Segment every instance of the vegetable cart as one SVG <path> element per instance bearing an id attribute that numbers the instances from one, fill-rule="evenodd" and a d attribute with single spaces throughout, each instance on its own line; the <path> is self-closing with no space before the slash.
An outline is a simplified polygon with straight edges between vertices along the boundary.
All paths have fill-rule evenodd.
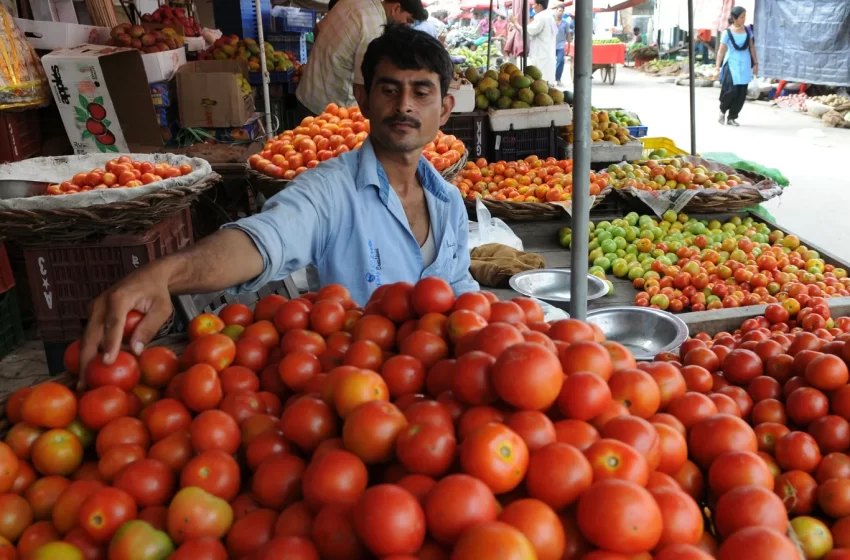
<path id="1" fill-rule="evenodd" d="M 594 44 L 592 47 L 592 72 L 601 71 L 603 83 L 609 83 L 612 85 L 615 83 L 617 71 L 617 64 L 625 65 L 626 43 L 609 43 L 607 44 Z M 575 44 L 571 42 L 567 44 L 566 53 L 574 63 L 575 57 L 574 52 L 575 48 Z"/>

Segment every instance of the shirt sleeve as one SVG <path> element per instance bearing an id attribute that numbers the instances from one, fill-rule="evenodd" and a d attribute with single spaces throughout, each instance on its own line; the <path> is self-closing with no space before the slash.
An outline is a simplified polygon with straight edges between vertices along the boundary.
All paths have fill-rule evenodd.
<path id="1" fill-rule="evenodd" d="M 455 268 L 451 272 L 448 280 L 451 285 L 456 296 L 467 292 L 480 291 L 479 285 L 473 278 L 470 271 L 470 251 L 468 243 L 468 220 L 465 210 L 457 212 L 458 216 L 455 225 L 457 229 L 457 251 L 458 255 Z"/>
<path id="2" fill-rule="evenodd" d="M 318 263 L 322 257 L 336 206 L 335 198 L 329 195 L 326 182 L 321 174 L 307 172 L 298 177 L 293 184 L 268 200 L 261 213 L 224 225 L 221 229 L 237 229 L 246 233 L 252 240 L 263 258 L 263 272 L 255 278 L 232 289 L 232 293 L 253 292 L 272 281 L 280 281 L 292 273 L 309 265 Z"/>
<path id="3" fill-rule="evenodd" d="M 721 33 L 721 43 L 727 45 L 727 47 L 730 46 L 729 37 L 729 32 L 725 31 Z"/>
<path id="4" fill-rule="evenodd" d="M 543 17 L 535 17 L 528 23 L 527 27 L 527 31 L 530 36 L 534 36 L 539 34 L 543 31 L 544 27 Z"/>

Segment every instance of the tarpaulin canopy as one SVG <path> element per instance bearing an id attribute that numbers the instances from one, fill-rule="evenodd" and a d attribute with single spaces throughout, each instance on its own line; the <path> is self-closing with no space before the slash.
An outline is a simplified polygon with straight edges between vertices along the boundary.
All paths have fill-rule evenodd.
<path id="1" fill-rule="evenodd" d="M 482 0 L 462 0 L 460 6 L 461 10 L 470 11 L 474 10 L 477 11 L 490 10 L 490 4 L 489 0 L 486 1 Z M 503 3 L 506 7 L 510 7 L 512 4 L 512 0 L 507 0 Z M 494 4 L 494 10 L 496 7 L 494 2 Z"/>
<path id="2" fill-rule="evenodd" d="M 606 12 L 623 10 L 629 8 L 639 5 L 645 2 L 647 0 L 593 0 L 593 12 Z M 562 3 L 566 6 L 570 6 L 574 4 L 574 0 L 567 0 Z"/>
<path id="3" fill-rule="evenodd" d="M 834 86 L 850 86 L 850 3 L 845 0 L 760 0 L 756 5 L 754 26 L 759 64 L 759 74 L 763 77 Z"/>

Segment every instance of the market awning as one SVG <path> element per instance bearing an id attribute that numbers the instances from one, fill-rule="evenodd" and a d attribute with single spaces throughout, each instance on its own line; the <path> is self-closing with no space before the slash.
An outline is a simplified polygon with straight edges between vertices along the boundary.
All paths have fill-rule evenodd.
<path id="1" fill-rule="evenodd" d="M 593 12 L 607 12 L 623 10 L 627 8 L 631 8 L 644 3 L 647 0 L 623 0 L 619 2 L 608 0 L 593 0 Z M 562 3 L 566 6 L 571 6 L 575 3 L 574 0 L 566 0 Z"/>
<path id="2" fill-rule="evenodd" d="M 490 1 L 476 0 L 462 0 L 460 7 L 462 10 L 469 11 L 473 10 L 478 11 L 489 10 L 491 6 Z M 507 7 L 512 7 L 512 0 L 506 0 L 504 4 Z M 496 2 L 494 2 L 494 9 L 497 7 Z"/>

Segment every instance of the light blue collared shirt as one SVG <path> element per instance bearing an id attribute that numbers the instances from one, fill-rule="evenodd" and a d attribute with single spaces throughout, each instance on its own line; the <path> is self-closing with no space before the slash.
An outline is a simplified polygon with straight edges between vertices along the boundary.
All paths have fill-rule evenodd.
<path id="1" fill-rule="evenodd" d="M 270 282 L 281 280 L 293 272 L 312 264 L 317 267 L 322 285 L 341 284 L 347 287 L 356 302 L 364 306 L 373 291 L 381 285 L 404 281 L 414 283 L 427 276 L 441 277 L 451 284 L 456 295 L 480 289 L 469 273 L 468 223 L 466 211 L 459 191 L 443 179 L 424 157 L 419 162 L 417 176 L 424 189 L 437 251 L 436 260 L 424 270 L 420 247 L 411 230 L 401 203 L 374 151 L 368 138 L 359 149 L 343 154 L 299 175 L 288 187 L 268 200 L 261 213 L 223 226 L 242 230 L 251 237 L 263 258 L 264 270 L 257 278 L 234 288 L 236 292 L 255 291 Z"/>

